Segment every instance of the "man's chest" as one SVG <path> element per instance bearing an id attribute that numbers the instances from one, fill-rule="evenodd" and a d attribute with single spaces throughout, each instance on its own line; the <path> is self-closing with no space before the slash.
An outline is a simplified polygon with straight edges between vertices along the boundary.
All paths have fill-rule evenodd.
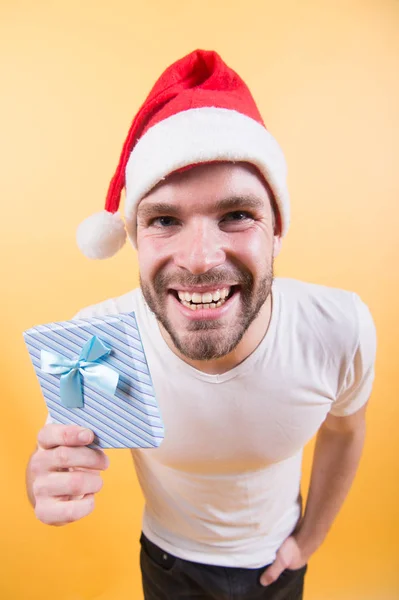
<path id="1" fill-rule="evenodd" d="M 332 401 L 331 392 L 322 380 L 310 382 L 292 373 L 286 376 L 269 379 L 244 376 L 219 384 L 211 384 L 201 381 L 170 377 L 154 383 L 158 402 L 165 428 L 165 438 L 160 447 L 152 452 L 154 458 L 170 467 L 199 472 L 230 472 L 262 468 L 288 458 L 297 453 L 316 432 L 327 415 Z"/>

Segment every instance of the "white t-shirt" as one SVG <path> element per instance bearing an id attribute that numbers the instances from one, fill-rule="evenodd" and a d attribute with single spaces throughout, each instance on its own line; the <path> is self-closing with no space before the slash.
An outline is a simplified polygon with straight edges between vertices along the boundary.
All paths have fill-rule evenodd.
<path id="1" fill-rule="evenodd" d="M 300 515 L 300 486 L 302 449 L 317 431 L 329 412 L 337 416 L 350 415 L 366 404 L 372 388 L 376 342 L 374 325 L 369 310 L 355 293 L 276 277 L 273 286 L 271 320 L 267 334 L 253 353 L 237 367 L 221 375 L 206 374 L 187 364 L 171 351 L 162 337 L 156 319 L 147 306 L 139 289 L 82 310 L 75 317 L 89 317 L 135 311 L 165 428 L 165 438 L 158 449 L 132 449 L 132 455 L 145 499 L 143 530 L 147 537 L 167 551 L 185 559 L 215 565 L 257 568 L 272 562 L 280 545 L 293 530 Z"/>

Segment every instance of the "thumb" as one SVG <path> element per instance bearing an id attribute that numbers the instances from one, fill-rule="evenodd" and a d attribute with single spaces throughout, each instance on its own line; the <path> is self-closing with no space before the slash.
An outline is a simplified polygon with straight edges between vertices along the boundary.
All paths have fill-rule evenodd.
<path id="1" fill-rule="evenodd" d="M 265 570 L 261 576 L 260 581 L 261 585 L 265 586 L 269 585 L 278 579 L 281 574 L 286 568 L 285 562 L 282 557 L 280 552 L 278 552 L 275 561 Z"/>

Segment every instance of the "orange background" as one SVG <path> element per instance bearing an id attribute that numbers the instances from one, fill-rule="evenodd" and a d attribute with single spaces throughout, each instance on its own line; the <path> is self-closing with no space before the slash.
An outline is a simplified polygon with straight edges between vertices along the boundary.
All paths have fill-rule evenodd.
<path id="1" fill-rule="evenodd" d="M 325 544 L 311 560 L 305 600 L 392 600 L 399 597 L 398 526 L 398 320 L 399 110 L 399 3 L 395 0 L 354 1 L 296 0 L 231 2 L 179 0 L 162 1 L 2 0 L 0 7 L 0 112 L 2 305 L 1 318 L 2 415 L 1 420 L 1 530 L 0 597 L 5 600 L 121 600 L 142 598 L 138 561 L 140 523 L 143 501 L 128 451 L 108 451 L 112 462 L 92 516 L 65 528 L 51 528 L 36 521 L 24 492 L 24 468 L 47 411 L 22 338 L 22 331 L 38 323 L 69 319 L 83 306 L 126 292 L 138 282 L 136 255 L 129 245 L 111 261 L 91 262 L 80 255 L 74 240 L 76 225 L 87 215 L 100 209 L 131 120 L 158 75 L 168 64 L 195 48 L 216 49 L 248 82 L 269 128 L 286 152 L 292 201 L 292 227 L 277 263 L 277 274 L 354 290 L 368 303 L 375 318 L 379 341 L 376 382 L 368 416 L 368 438 L 360 470 L 350 495 Z M 308 482 L 312 443 L 305 454 L 304 488 Z"/>

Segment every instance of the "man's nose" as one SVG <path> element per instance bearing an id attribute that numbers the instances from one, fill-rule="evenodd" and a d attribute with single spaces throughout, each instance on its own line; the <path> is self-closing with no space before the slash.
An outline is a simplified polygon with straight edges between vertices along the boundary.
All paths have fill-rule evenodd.
<path id="1" fill-rule="evenodd" d="M 196 221 L 190 227 L 186 226 L 185 231 L 180 234 L 177 243 L 178 246 L 175 253 L 175 263 L 176 265 L 189 271 L 194 274 L 199 274 L 204 273 L 224 263 L 226 258 L 225 253 L 222 247 L 222 241 L 220 238 L 220 232 L 216 231 L 210 226 L 205 223 Z"/>

